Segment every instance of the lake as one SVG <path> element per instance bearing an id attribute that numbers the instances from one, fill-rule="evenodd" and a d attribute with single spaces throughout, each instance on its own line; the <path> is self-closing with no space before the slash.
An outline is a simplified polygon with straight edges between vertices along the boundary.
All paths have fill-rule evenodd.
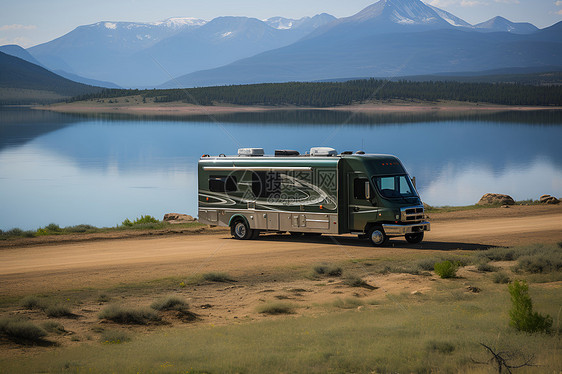
<path id="1" fill-rule="evenodd" d="M 352 114 L 347 112 L 297 111 L 226 115 L 209 118 L 205 116 L 157 118 L 116 115 L 68 115 L 21 108 L 0 108 L 0 230 L 14 228 L 35 229 L 53 222 L 63 226 L 85 223 L 101 227 L 119 225 L 124 219 L 149 214 L 161 219 L 168 211 L 197 215 L 197 161 L 202 154 L 236 154 L 239 147 L 263 147 L 268 155 L 276 149 L 295 149 L 303 153 L 314 146 L 331 146 L 340 152 L 345 150 L 395 154 L 400 158 L 411 175 L 416 177 L 418 189 L 423 201 L 434 206 L 474 204 L 486 192 L 507 193 L 517 200 L 534 199 L 545 193 L 562 197 L 562 112 L 554 111 L 471 115 L 411 114 L 383 115 Z"/>

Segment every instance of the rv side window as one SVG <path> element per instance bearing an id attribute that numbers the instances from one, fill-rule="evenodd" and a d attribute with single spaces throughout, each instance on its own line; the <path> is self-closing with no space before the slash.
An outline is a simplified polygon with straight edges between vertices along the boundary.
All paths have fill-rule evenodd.
<path id="1" fill-rule="evenodd" d="M 357 178 L 355 179 L 354 180 L 354 198 L 356 199 L 363 200 L 367 200 L 365 187 L 365 183 L 369 181 L 365 178 Z"/>
<path id="2" fill-rule="evenodd" d="M 258 198 L 266 198 L 276 194 L 280 194 L 281 190 L 281 178 L 279 173 L 267 172 L 252 172 L 252 190 L 254 195 Z"/>
<path id="3" fill-rule="evenodd" d="M 209 176 L 209 190 L 213 192 L 228 192 L 237 191 L 237 180 L 235 176 Z"/>

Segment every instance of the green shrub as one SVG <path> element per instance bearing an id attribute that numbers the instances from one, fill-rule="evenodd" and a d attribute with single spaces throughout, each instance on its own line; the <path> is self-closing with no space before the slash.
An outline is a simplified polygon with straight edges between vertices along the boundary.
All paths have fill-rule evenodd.
<path id="1" fill-rule="evenodd" d="M 70 308 L 64 305 L 50 305 L 45 311 L 48 317 L 58 318 L 63 317 L 75 317 Z"/>
<path id="2" fill-rule="evenodd" d="M 133 226 L 133 222 L 131 222 L 127 217 L 122 223 L 121 225 L 126 227 L 130 227 Z"/>
<path id="3" fill-rule="evenodd" d="M 510 281 L 509 275 L 504 272 L 499 272 L 495 274 L 494 273 L 493 281 L 494 283 L 505 284 L 509 283 Z"/>
<path id="4" fill-rule="evenodd" d="M 62 324 L 59 323 L 55 321 L 47 321 L 42 324 L 42 328 L 46 331 L 50 333 L 59 334 L 59 335 L 63 334 L 67 332 Z"/>
<path id="5" fill-rule="evenodd" d="M 109 320 L 117 323 L 124 324 L 133 324 L 144 325 L 150 322 L 159 321 L 161 320 L 157 313 L 150 309 L 137 309 L 123 308 L 119 306 L 115 305 L 110 305 L 101 311 L 98 318 Z"/>
<path id="6" fill-rule="evenodd" d="M 65 226 L 64 231 L 71 233 L 82 233 L 84 232 L 97 230 L 97 227 L 91 225 L 85 224 L 80 224 L 78 225 L 66 227 Z"/>
<path id="7" fill-rule="evenodd" d="M 436 274 L 445 279 L 446 278 L 454 278 L 458 269 L 458 265 L 453 263 L 448 260 L 446 260 L 442 262 L 438 262 L 434 264 L 434 270 Z"/>
<path id="8" fill-rule="evenodd" d="M 536 312 L 533 312 L 532 300 L 528 293 L 528 284 L 524 281 L 519 282 L 517 280 L 508 286 L 511 297 L 512 304 L 512 308 L 509 313 L 510 317 L 510 325 L 521 331 L 532 333 L 533 332 L 549 332 L 552 325 L 552 319 L 549 315 L 543 316 Z"/>
<path id="9" fill-rule="evenodd" d="M 24 231 L 19 228 L 14 228 L 9 230 L 3 235 L 10 236 L 22 236 L 24 233 Z"/>
<path id="10" fill-rule="evenodd" d="M 158 223 L 161 222 L 152 216 L 148 215 L 143 215 L 135 220 L 133 224 L 136 225 L 141 224 Z"/>
<path id="11" fill-rule="evenodd" d="M 294 308 L 291 304 L 280 302 L 272 302 L 261 305 L 257 309 L 258 313 L 274 315 L 280 314 L 291 314 L 294 312 Z"/>
<path id="12" fill-rule="evenodd" d="M 33 310 L 40 310 L 45 311 L 48 307 L 48 305 L 46 301 L 38 298 L 34 296 L 27 296 L 29 297 L 25 297 L 22 301 L 22 307 L 26 309 Z"/>
<path id="13" fill-rule="evenodd" d="M 45 227 L 45 228 L 47 231 L 57 233 L 55 232 L 60 232 L 61 230 L 60 226 L 54 223 L 50 223 L 50 224 Z"/>
<path id="14" fill-rule="evenodd" d="M 107 331 L 103 331 L 100 340 L 103 344 L 119 344 L 130 341 L 130 337 L 126 332 L 117 330 L 105 330 Z"/>
<path id="15" fill-rule="evenodd" d="M 43 329 L 28 321 L 13 319 L 0 319 L 0 334 L 6 338 L 13 341 L 26 344 L 33 343 L 40 343 L 44 341 L 43 339 L 47 334 Z"/>
<path id="16" fill-rule="evenodd" d="M 436 341 L 429 341 L 426 346 L 427 350 L 441 353 L 446 354 L 450 354 L 455 350 L 455 346 L 452 344 L 448 342 Z"/>
<path id="17" fill-rule="evenodd" d="M 321 275 L 325 275 L 333 277 L 337 277 L 342 275 L 342 268 L 334 265 L 318 265 L 314 267 L 314 272 L 317 274 Z"/>

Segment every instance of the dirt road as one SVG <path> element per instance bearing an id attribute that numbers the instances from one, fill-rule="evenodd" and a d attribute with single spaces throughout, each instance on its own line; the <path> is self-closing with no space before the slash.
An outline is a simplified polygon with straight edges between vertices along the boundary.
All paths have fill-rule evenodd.
<path id="1" fill-rule="evenodd" d="M 515 215 L 499 208 L 494 212 L 488 211 L 480 217 L 477 213 L 468 218 L 447 219 L 447 214 L 437 217 L 425 239 L 421 244 L 412 245 L 400 238 L 395 238 L 387 248 L 372 248 L 367 242 L 348 235 L 343 236 L 310 238 L 294 238 L 287 235 L 265 235 L 254 241 L 238 241 L 231 239 L 226 233 L 216 234 L 113 240 L 2 249 L 0 253 L 0 291 L 6 295 L 19 295 L 31 292 L 43 292 L 86 287 L 101 287 L 173 276 L 185 276 L 212 271 L 225 272 L 235 276 L 248 272 L 266 273 L 280 267 L 343 261 L 353 259 L 408 255 L 422 250 L 427 252 L 482 249 L 491 246 L 562 241 L 562 207 L 552 207 L 545 213 Z"/>

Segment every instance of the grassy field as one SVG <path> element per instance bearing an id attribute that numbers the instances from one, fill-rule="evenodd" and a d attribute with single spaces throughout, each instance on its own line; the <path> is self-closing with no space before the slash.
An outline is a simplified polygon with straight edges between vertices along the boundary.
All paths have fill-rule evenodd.
<path id="1" fill-rule="evenodd" d="M 45 372 L 194 373 L 261 373 L 272 372 L 295 373 L 363 373 L 416 372 L 420 373 L 497 372 L 489 353 L 481 344 L 491 347 L 515 367 L 528 361 L 530 365 L 517 369 L 516 373 L 539 372 L 559 372 L 562 368 L 560 315 L 562 307 L 562 243 L 450 253 L 429 257 L 424 254 L 373 259 L 367 258 L 335 264 L 284 268 L 264 279 L 250 275 L 234 278 L 222 273 L 208 273 L 182 278 L 171 278 L 117 286 L 109 289 L 86 289 L 62 293 L 30 295 L 23 299 L 1 298 L 0 343 L 4 348 L 0 360 L 0 372 L 13 373 Z M 507 281 L 527 279 L 535 312 L 553 317 L 551 333 L 523 333 L 509 325 L 511 304 Z M 4 327 L 17 316 L 25 323 L 42 327 L 47 333 L 32 344 L 11 343 Z M 222 307 L 227 318 L 210 318 L 193 313 L 196 304 L 209 301 L 216 304 L 220 301 L 225 305 L 215 305 L 212 310 Z M 443 260 L 448 260 L 458 265 L 458 272 L 452 279 L 442 279 L 434 274 L 431 266 Z M 57 307 L 65 312 L 63 316 L 49 317 L 44 312 Z M 417 283 L 420 291 L 408 292 L 403 285 Z M 199 301 L 191 306 L 180 294 Z M 99 311 L 89 320 L 83 315 L 94 310 Z M 232 303 L 239 298 L 234 290 L 241 290 L 241 304 Z M 362 279 L 369 287 L 347 280 Z M 26 334 L 39 334 L 27 326 Z M 180 322 L 180 314 L 190 318 Z M 395 288 L 392 282 L 402 282 Z"/>

